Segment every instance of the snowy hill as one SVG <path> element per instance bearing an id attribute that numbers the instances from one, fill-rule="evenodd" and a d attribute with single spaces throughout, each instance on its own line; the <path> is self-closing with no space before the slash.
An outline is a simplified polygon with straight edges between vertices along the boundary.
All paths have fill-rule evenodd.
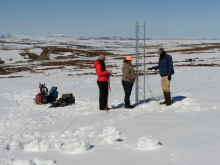
<path id="1" fill-rule="evenodd" d="M 19 42 L 23 40 L 42 40 L 40 41 L 47 40 L 63 39 L 72 40 L 133 40 L 133 38 L 117 36 L 112 36 L 96 37 L 77 36 L 73 35 L 68 35 L 58 34 L 45 36 L 39 37 L 41 36 L 29 36 L 19 35 L 11 34 L 8 34 L 0 36 L 0 39 L 6 41 L 10 42 L 11 41 Z"/>
<path id="2" fill-rule="evenodd" d="M 159 47 L 164 47 L 173 57 L 175 73 L 172 77 L 171 85 L 172 99 L 173 104 L 168 107 L 158 103 L 163 100 L 163 94 L 160 84 L 160 77 L 156 71 L 148 72 L 146 79 L 146 104 L 140 102 L 139 106 L 133 109 L 124 109 L 124 92 L 121 83 L 121 70 L 125 56 L 129 54 L 133 55 L 135 51 L 135 41 L 120 36 L 94 37 L 61 35 L 63 34 L 38 37 L 8 34 L 0 37 L 0 60 L 5 62 L 0 65 L 0 141 L 1 145 L 0 152 L 0 165 L 71 165 L 75 164 L 86 165 L 96 164 L 101 165 L 123 164 L 130 165 L 173 165 L 219 165 L 220 138 L 219 120 L 220 116 L 219 89 L 220 75 L 220 46 L 219 41 L 207 40 L 146 40 L 147 45 L 146 68 L 158 64 L 158 56 L 156 52 Z M 112 109 L 107 113 L 99 110 L 99 92 L 97 84 L 97 76 L 94 69 L 94 62 L 101 53 L 107 55 L 106 67 L 114 72 L 111 78 L 111 91 L 108 104 Z M 49 89 L 53 86 L 58 87 L 59 97 L 63 94 L 72 92 L 76 99 L 76 103 L 70 106 L 54 108 L 49 108 L 50 105 L 36 105 L 34 99 L 39 92 L 39 82 L 45 82 Z M 135 89 L 133 89 L 130 103 L 135 104 Z"/>

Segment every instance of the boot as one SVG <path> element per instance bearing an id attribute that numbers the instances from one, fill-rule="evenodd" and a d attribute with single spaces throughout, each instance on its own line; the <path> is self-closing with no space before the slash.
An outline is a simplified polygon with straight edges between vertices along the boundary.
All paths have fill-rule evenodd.
<path id="1" fill-rule="evenodd" d="M 171 97 L 171 93 L 169 92 L 165 92 L 167 103 L 166 101 L 166 106 L 170 106 L 172 104 Z"/>
<path id="2" fill-rule="evenodd" d="M 164 96 L 165 101 L 164 102 L 160 102 L 160 104 L 166 104 L 167 101 L 166 98 L 165 92 L 163 90 Z"/>
<path id="3" fill-rule="evenodd" d="M 129 104 L 125 104 L 124 108 L 129 109 L 133 109 L 134 107 Z"/>

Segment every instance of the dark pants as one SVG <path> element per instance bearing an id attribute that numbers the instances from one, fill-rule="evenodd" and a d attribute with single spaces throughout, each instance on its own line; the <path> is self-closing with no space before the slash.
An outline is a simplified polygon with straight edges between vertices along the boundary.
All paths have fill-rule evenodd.
<path id="1" fill-rule="evenodd" d="M 99 97 L 99 106 L 100 110 L 105 110 L 103 109 L 107 108 L 107 104 L 108 90 L 108 82 L 106 81 L 97 81 L 97 82 L 99 89 L 99 94 L 100 92 Z"/>
<path id="2" fill-rule="evenodd" d="M 125 95 L 124 102 L 125 100 L 125 105 L 130 105 L 130 96 L 132 91 L 133 85 L 133 83 L 127 81 L 123 81 L 122 79 L 122 84 L 124 89 Z"/>

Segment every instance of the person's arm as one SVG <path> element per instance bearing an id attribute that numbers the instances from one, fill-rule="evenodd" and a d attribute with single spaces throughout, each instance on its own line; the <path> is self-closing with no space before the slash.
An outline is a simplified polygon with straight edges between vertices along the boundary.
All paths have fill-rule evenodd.
<path id="1" fill-rule="evenodd" d="M 170 56 L 168 60 L 168 74 L 171 75 L 173 74 L 173 63 L 172 56 Z"/>
<path id="2" fill-rule="evenodd" d="M 102 72 L 101 69 L 102 71 L 101 66 L 102 65 L 97 65 L 96 68 L 96 72 L 98 76 L 103 77 L 101 76 L 106 76 L 107 75 L 108 77 L 109 74 L 108 70 Z"/>
<path id="3" fill-rule="evenodd" d="M 158 70 L 159 69 L 159 65 L 153 67 L 154 70 Z"/>
<path id="4" fill-rule="evenodd" d="M 147 69 L 150 70 L 154 70 L 152 69 L 157 70 L 159 69 L 159 65 L 155 66 L 154 66 L 150 68 Z"/>
<path id="5" fill-rule="evenodd" d="M 159 61 L 157 66 L 154 66 L 150 68 L 147 69 L 149 70 L 153 70 L 154 68 L 155 71 L 159 69 Z M 159 58 L 159 60 L 160 60 L 160 59 Z"/>

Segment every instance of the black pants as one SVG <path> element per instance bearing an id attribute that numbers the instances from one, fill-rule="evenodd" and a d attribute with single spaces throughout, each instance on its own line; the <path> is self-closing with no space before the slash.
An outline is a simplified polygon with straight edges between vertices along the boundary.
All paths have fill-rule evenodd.
<path id="1" fill-rule="evenodd" d="M 130 96 L 132 91 L 133 85 L 133 83 L 127 81 L 123 81 L 122 79 L 122 84 L 124 89 L 125 95 L 124 102 L 125 100 L 125 105 L 130 105 Z"/>
<path id="2" fill-rule="evenodd" d="M 99 94 L 100 92 L 99 97 L 99 106 L 100 110 L 105 110 L 103 109 L 107 108 L 107 104 L 108 90 L 108 82 L 106 81 L 97 81 L 97 82 L 99 89 Z"/>

